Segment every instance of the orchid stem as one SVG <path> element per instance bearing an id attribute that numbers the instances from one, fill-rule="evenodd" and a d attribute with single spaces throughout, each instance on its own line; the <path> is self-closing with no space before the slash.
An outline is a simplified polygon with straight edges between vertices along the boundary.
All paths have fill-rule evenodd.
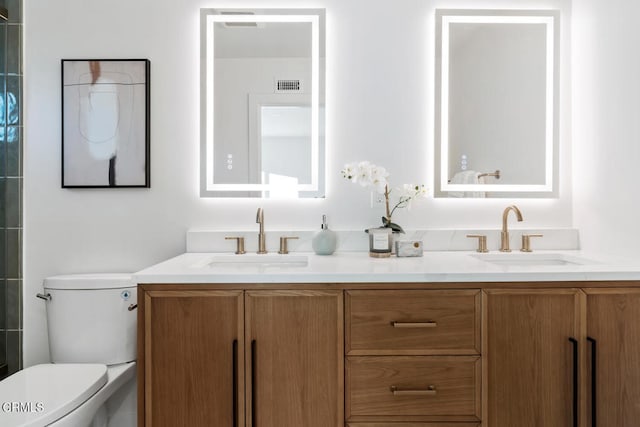
<path id="1" fill-rule="evenodd" d="M 390 224 L 391 222 L 391 213 L 389 205 L 389 196 L 390 192 L 388 186 L 389 185 L 385 185 L 385 194 L 384 192 L 385 197 L 385 201 L 386 213 L 387 223 Z"/>

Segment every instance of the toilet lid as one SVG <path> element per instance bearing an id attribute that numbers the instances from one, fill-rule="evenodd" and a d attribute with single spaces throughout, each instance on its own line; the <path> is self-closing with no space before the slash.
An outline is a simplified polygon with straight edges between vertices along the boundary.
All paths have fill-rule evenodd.
<path id="1" fill-rule="evenodd" d="M 43 364 L 29 367 L 10 376 L 0 382 L 0 425 L 22 427 L 47 425 L 61 418 L 73 410 L 102 388 L 107 381 L 107 366 L 99 364 Z"/>

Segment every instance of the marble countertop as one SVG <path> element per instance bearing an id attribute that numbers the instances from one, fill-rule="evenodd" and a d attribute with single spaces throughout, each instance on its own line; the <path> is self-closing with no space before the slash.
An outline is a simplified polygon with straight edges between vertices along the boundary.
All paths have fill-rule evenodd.
<path id="1" fill-rule="evenodd" d="M 230 283 L 354 283 L 427 282 L 510 282 L 640 280 L 640 261 L 607 255 L 586 253 L 578 250 L 549 250 L 530 253 L 513 252 L 509 253 L 491 252 L 483 255 L 472 251 L 426 251 L 422 257 L 406 258 L 395 257 L 379 259 L 369 257 L 367 252 L 344 252 L 326 256 L 297 252 L 286 255 L 269 254 L 265 260 L 273 259 L 277 262 L 237 262 L 257 260 L 256 254 L 235 255 L 231 253 L 186 253 L 147 268 L 134 274 L 134 280 L 141 284 L 184 283 L 197 284 Z M 278 264 L 279 259 L 292 261 L 290 263 Z"/>

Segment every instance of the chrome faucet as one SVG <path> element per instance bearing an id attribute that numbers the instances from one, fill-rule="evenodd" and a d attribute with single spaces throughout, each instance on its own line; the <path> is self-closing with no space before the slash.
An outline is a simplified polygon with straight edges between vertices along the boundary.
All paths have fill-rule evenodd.
<path id="1" fill-rule="evenodd" d="M 265 241 L 266 240 L 265 236 L 264 227 L 264 214 L 262 208 L 258 208 L 257 212 L 256 221 L 259 225 L 258 245 L 258 249 L 257 254 L 265 254 L 267 253 Z"/>
<path id="2" fill-rule="evenodd" d="M 503 213 L 500 252 L 511 252 L 509 240 L 509 235 L 507 221 L 509 212 L 514 211 L 517 217 L 517 221 L 520 222 L 523 220 L 521 212 L 516 205 L 513 205 L 506 207 Z"/>

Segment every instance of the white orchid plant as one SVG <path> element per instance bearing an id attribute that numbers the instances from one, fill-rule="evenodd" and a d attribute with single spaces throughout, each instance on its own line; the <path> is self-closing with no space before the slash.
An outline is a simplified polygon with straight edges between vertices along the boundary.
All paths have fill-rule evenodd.
<path id="1" fill-rule="evenodd" d="M 392 222 L 392 216 L 397 209 L 402 208 L 406 208 L 410 209 L 412 202 L 417 199 L 426 198 L 427 194 L 427 190 L 425 186 L 420 184 L 405 184 L 395 190 L 399 193 L 397 203 L 391 209 L 390 204 L 390 197 L 392 190 L 389 189 L 388 178 L 389 174 L 384 167 L 377 166 L 367 161 L 363 161 L 346 164 L 341 172 L 343 177 L 351 182 L 360 184 L 363 187 L 367 187 L 371 188 L 378 193 L 384 195 L 385 201 L 386 215 L 382 217 L 382 228 L 391 228 L 393 232 L 405 233 L 402 227 L 397 224 Z"/>

